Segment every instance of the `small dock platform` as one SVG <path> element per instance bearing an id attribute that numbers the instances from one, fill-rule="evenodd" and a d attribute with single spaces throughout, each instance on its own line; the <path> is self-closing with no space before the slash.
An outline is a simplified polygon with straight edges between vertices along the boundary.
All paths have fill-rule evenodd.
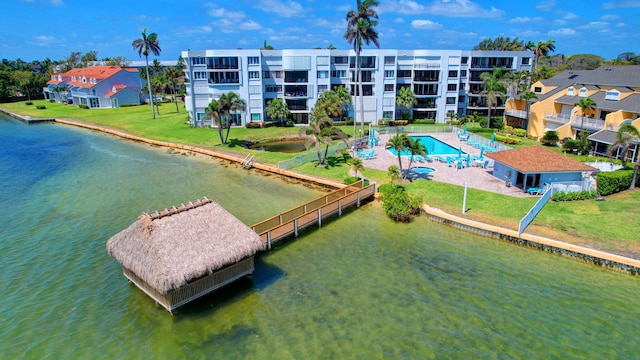
<path id="1" fill-rule="evenodd" d="M 340 189 L 331 192 L 323 196 L 289 210 L 253 225 L 251 227 L 263 240 L 267 249 L 270 249 L 272 244 L 276 242 L 292 235 L 298 236 L 299 231 L 307 227 L 317 224 L 321 226 L 323 219 L 338 213 L 339 217 L 345 209 L 352 206 L 360 206 L 363 201 L 373 199 L 375 194 L 375 184 L 365 185 L 363 179 L 357 182 Z"/>
<path id="2" fill-rule="evenodd" d="M 57 121 L 53 118 L 33 118 L 30 116 L 25 116 L 9 112 L 2 109 L 0 109 L 0 113 L 28 124 L 31 124 L 47 122 L 54 122 Z"/>

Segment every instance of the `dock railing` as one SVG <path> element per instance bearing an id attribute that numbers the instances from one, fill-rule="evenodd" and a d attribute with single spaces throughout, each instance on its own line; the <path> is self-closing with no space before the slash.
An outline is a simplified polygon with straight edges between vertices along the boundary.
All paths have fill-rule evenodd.
<path id="1" fill-rule="evenodd" d="M 336 214 L 341 215 L 344 209 L 354 205 L 359 207 L 362 201 L 371 197 L 375 194 L 375 184 L 365 185 L 363 179 L 357 182 L 340 189 L 333 191 L 325 195 L 291 209 L 253 225 L 251 227 L 263 240 L 267 244 L 267 248 L 271 248 L 271 244 L 291 235 L 297 236 L 300 230 L 306 227 L 316 224 L 320 227 L 324 218 Z"/>

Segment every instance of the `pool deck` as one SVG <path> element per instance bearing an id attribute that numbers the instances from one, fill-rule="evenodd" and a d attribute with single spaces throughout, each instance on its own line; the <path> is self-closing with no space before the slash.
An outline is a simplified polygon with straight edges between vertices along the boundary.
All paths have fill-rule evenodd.
<path id="1" fill-rule="evenodd" d="M 492 168 L 471 167 L 458 169 L 454 166 L 450 167 L 445 162 L 440 162 L 434 159 L 432 162 L 420 162 L 414 161 L 411 167 L 428 167 L 433 168 L 437 171 L 426 175 L 426 178 L 430 180 L 464 186 L 465 182 L 468 187 L 507 195 L 515 197 L 532 197 L 521 189 L 514 187 L 506 187 L 504 181 L 497 178 L 492 175 Z M 398 165 L 397 157 L 388 152 L 384 146 L 393 135 L 387 134 L 381 134 L 379 145 L 374 147 L 375 155 L 372 159 L 363 159 L 363 164 L 366 168 L 370 168 L 385 171 L 392 165 Z M 459 140 L 455 134 L 451 133 L 428 134 L 456 148 L 462 147 L 463 152 L 470 154 L 472 156 L 480 156 L 480 150 L 469 145 L 465 142 Z M 404 170 L 408 169 L 409 161 L 408 157 L 402 157 L 402 165 Z M 425 175 L 413 176 L 413 178 L 425 178 Z"/>

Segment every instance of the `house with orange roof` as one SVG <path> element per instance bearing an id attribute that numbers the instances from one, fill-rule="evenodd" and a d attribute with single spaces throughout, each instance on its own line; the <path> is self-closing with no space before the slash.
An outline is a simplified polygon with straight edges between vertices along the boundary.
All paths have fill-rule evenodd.
<path id="1" fill-rule="evenodd" d="M 116 108 L 122 105 L 140 104 L 141 100 L 141 79 L 137 68 L 122 68 L 118 66 L 93 66 L 84 68 L 76 68 L 63 73 L 53 74 L 44 89 L 45 98 L 75 105 L 85 105 L 91 108 Z"/>
<path id="2" fill-rule="evenodd" d="M 550 184 L 556 182 L 564 182 L 583 181 L 594 173 L 598 172 L 598 169 L 546 148 L 542 146 L 535 146 L 515 149 L 505 150 L 484 155 L 494 160 L 493 173 L 492 175 L 526 191 L 529 188 L 541 188 L 545 184 Z"/>

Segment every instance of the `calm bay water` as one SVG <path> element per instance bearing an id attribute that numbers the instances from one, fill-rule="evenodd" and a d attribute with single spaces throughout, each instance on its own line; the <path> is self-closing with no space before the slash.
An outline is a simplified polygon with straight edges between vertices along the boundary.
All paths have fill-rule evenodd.
<path id="1" fill-rule="evenodd" d="M 637 278 L 436 225 L 421 217 L 411 224 L 395 224 L 386 218 L 378 203 L 371 203 L 281 246 L 259 257 L 253 282 L 243 281 L 183 308 L 173 317 L 125 280 L 118 263 L 107 255 L 104 244 L 112 235 L 131 224 L 141 212 L 163 208 L 205 196 L 216 200 L 248 225 L 317 196 L 320 191 L 287 182 L 275 176 L 262 176 L 202 157 L 185 156 L 95 133 L 54 124 L 30 125 L 0 118 L 0 253 L 2 300 L 0 304 L 0 358 L 52 358 L 229 358 L 292 359 L 321 358 L 634 358 L 640 351 L 636 336 L 640 329 L 640 283 Z"/>

